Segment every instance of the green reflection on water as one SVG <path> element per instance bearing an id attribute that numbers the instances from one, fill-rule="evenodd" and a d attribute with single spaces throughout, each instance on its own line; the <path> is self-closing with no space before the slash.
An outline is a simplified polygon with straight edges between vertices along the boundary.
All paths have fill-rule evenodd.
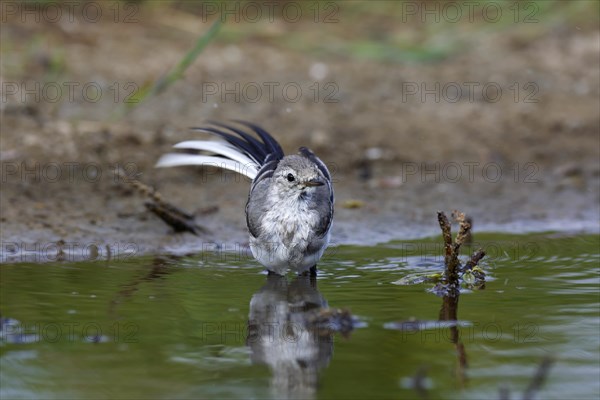
<path id="1" fill-rule="evenodd" d="M 552 234 L 520 235 L 478 234 L 475 246 L 487 247 L 490 254 L 482 264 L 489 277 L 485 290 L 461 294 L 457 309 L 458 328 L 436 325 L 443 301 L 429 292 L 429 284 L 401 286 L 391 284 L 409 274 L 439 272 L 442 263 L 440 238 L 392 243 L 375 247 L 344 246 L 331 249 L 321 264 L 316 287 L 307 280 L 270 281 L 255 261 L 230 254 L 204 254 L 191 257 L 144 257 L 120 261 L 43 264 L 5 264 L 1 266 L 1 312 L 4 323 L 0 354 L 1 398 L 158 398 L 173 397 L 236 398 L 295 397 L 338 398 L 418 398 L 411 379 L 424 366 L 427 371 L 426 387 L 431 397 L 460 398 L 498 397 L 498 386 L 508 385 L 514 397 L 526 388 L 540 360 L 547 354 L 556 360 L 541 394 L 541 398 L 594 398 L 599 391 L 599 277 L 600 243 L 598 235 L 567 236 Z M 347 308 L 364 324 L 347 337 L 303 330 L 327 302 L 332 309 Z M 431 322 L 429 329 L 406 331 L 387 329 L 392 323 L 412 319 Z"/>

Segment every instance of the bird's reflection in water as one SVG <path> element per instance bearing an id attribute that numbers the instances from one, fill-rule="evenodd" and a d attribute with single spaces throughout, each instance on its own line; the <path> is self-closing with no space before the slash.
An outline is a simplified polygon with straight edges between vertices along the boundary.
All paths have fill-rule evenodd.
<path id="1" fill-rule="evenodd" d="M 313 397 L 316 391 L 318 380 L 318 371 L 329 364 L 333 350 L 333 331 L 347 333 L 353 328 L 350 313 L 327 309 L 327 301 L 317 289 L 315 279 L 308 276 L 299 276 L 290 283 L 285 276 L 269 275 L 266 283 L 252 298 L 250 302 L 247 343 L 251 350 L 252 363 L 268 365 L 272 373 L 271 386 L 277 398 Z"/>

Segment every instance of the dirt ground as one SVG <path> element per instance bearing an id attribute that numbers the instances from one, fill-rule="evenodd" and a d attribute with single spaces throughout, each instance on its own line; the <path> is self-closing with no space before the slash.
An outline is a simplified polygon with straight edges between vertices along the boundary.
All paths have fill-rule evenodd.
<path id="1" fill-rule="evenodd" d="M 156 160 L 176 142 L 199 136 L 187 129 L 214 120 L 242 119 L 258 123 L 271 132 L 288 152 L 307 145 L 329 165 L 335 179 L 336 207 L 332 240 L 333 244 L 371 244 L 438 234 L 435 211 L 459 209 L 473 216 L 475 231 L 598 230 L 600 195 L 600 30 L 594 4 L 570 20 L 559 13 L 540 14 L 538 23 L 501 27 L 467 23 L 437 27 L 382 14 L 359 15 L 340 1 L 336 24 L 279 20 L 237 24 L 228 22 L 178 81 L 125 113 L 125 104 L 175 66 L 213 22 L 192 9 L 143 3 L 114 3 L 123 8 L 116 24 L 107 6 L 103 19 L 91 23 L 77 15 L 71 24 L 65 15 L 57 21 L 14 13 L 2 16 L 1 189 L 2 261 L 51 260 L 60 246 L 71 259 L 124 255 L 163 252 L 183 253 L 218 247 L 232 250 L 247 243 L 244 210 L 249 182 L 233 174 L 195 168 L 153 169 Z M 144 207 L 144 198 L 126 185 L 112 171 L 117 165 L 160 191 L 171 203 L 196 214 L 196 222 L 207 229 L 198 235 L 177 234 Z M 438 57 L 419 59 L 405 58 L 397 42 L 419 41 L 426 50 L 433 44 L 456 48 Z M 130 10 L 136 11 L 133 24 L 122 21 Z"/>

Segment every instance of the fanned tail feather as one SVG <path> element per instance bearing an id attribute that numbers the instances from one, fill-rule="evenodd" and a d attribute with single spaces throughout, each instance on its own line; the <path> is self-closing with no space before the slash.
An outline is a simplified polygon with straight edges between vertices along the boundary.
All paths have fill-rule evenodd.
<path id="1" fill-rule="evenodd" d="M 254 164 L 243 164 L 239 162 L 216 156 L 207 156 L 190 154 L 174 153 L 169 153 L 162 156 L 157 163 L 156 167 L 190 166 L 194 165 L 213 167 L 225 169 L 233 171 L 254 179 L 258 170 Z"/>
<path id="2" fill-rule="evenodd" d="M 184 141 L 173 146 L 174 148 L 181 149 L 187 149 L 211 152 L 241 163 L 244 164 L 252 164 L 257 165 L 257 161 L 242 153 L 232 146 L 225 143 L 221 143 L 214 141 Z"/>
<path id="3" fill-rule="evenodd" d="M 174 148 L 178 149 L 209 152 L 213 155 L 182 153 L 171 153 L 163 155 L 155 166 L 160 167 L 169 167 L 189 165 L 211 166 L 233 171 L 254 179 L 263 165 L 276 163 L 285 156 L 280 145 L 271 135 L 259 126 L 243 121 L 234 121 L 239 124 L 251 129 L 260 139 L 238 128 L 223 123 L 215 122 L 209 122 L 219 128 L 211 127 L 191 128 L 194 130 L 213 134 L 225 140 L 225 142 L 194 140 L 177 143 Z"/>

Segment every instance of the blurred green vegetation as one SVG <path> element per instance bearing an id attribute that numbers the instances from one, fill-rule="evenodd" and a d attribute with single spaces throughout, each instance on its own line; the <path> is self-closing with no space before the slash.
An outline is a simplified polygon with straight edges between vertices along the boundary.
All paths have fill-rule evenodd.
<path id="1" fill-rule="evenodd" d="M 323 58 L 332 57 L 390 62 L 432 63 L 439 62 L 469 49 L 472 44 L 490 37 L 507 34 L 516 47 L 523 46 L 553 32 L 563 32 L 565 28 L 583 31 L 599 31 L 600 2 L 593 0 L 539 0 L 518 2 L 514 0 L 482 0 L 471 2 L 472 8 L 464 2 L 418 1 L 278 1 L 267 8 L 263 2 L 156 0 L 120 1 L 101 3 L 112 10 L 119 4 L 122 11 L 135 6 L 136 22 L 152 28 L 160 27 L 160 34 L 176 31 L 180 20 L 193 25 L 197 19 L 200 32 L 198 37 L 177 63 L 165 74 L 150 79 L 137 93 L 135 98 L 115 111 L 113 116 L 121 116 L 145 99 L 153 96 L 181 78 L 184 72 L 210 43 L 237 45 L 250 42 Z M 34 23 L 30 18 L 18 29 L 0 38 L 3 78 L 32 79 L 44 82 L 68 80 L 68 62 L 65 58 L 64 43 L 70 40 L 69 32 L 42 18 L 42 23 Z M 302 11 L 298 19 L 283 12 L 284 8 L 291 6 Z M 126 24 L 114 24 L 108 8 L 104 14 L 115 29 L 127 29 Z M 60 1 L 37 0 L 24 2 L 32 5 L 60 4 Z M 18 22 L 7 18 L 7 23 Z"/>
<path id="2" fill-rule="evenodd" d="M 253 15 L 243 7 L 250 2 L 238 2 L 237 6 L 227 1 L 193 2 L 171 0 L 166 2 L 140 1 L 153 7 L 166 7 L 197 15 L 203 19 L 220 20 L 226 22 L 218 35 L 210 35 L 216 42 L 232 44 L 252 40 L 322 57 L 332 56 L 372 60 L 383 62 L 437 62 L 467 49 L 472 41 L 479 40 L 487 35 L 507 31 L 521 36 L 522 41 L 531 41 L 564 24 L 577 24 L 579 29 L 598 28 L 600 2 L 583 0 L 568 1 L 553 0 L 518 2 L 511 0 L 484 0 L 476 2 L 472 9 L 464 8 L 464 3 L 457 2 L 460 9 L 452 9 L 447 2 L 435 1 L 383 1 L 303 2 L 301 8 L 304 12 L 298 22 L 290 24 L 281 10 L 292 1 L 281 1 L 270 10 L 262 9 L 262 18 L 252 23 Z M 238 14 L 228 15 L 225 11 L 238 9 Z M 235 24 L 236 16 L 241 22 Z M 324 30 L 328 36 L 323 40 Z M 189 59 L 189 53 L 183 59 Z"/>
<path id="3" fill-rule="evenodd" d="M 297 2 L 286 0 L 271 2 L 268 8 L 262 2 L 242 1 L 127 0 L 118 0 L 122 5 L 120 9 L 125 9 L 125 4 L 136 6 L 136 18 L 143 24 L 160 23 L 161 16 L 165 14 L 198 17 L 200 24 L 220 19 L 224 24 L 218 35 L 209 35 L 208 39 L 221 43 L 238 43 L 249 40 L 320 56 L 345 57 L 390 62 L 433 62 L 442 60 L 469 48 L 469 43 L 495 33 L 509 32 L 525 41 L 532 41 L 554 29 L 567 25 L 583 30 L 599 30 L 600 1 L 592 0 L 539 0 L 518 2 L 514 0 L 479 0 L 466 7 L 465 2 L 421 1 L 311 1 Z M 58 47 L 49 48 L 52 74 L 64 70 L 65 65 Z M 302 11 L 298 20 L 282 11 L 291 5 Z M 10 42 L 2 39 L 2 58 L 13 49 Z M 48 3 L 59 4 L 63 1 L 35 0 L 23 2 L 27 4 L 36 3 L 42 7 Z M 34 34 L 30 47 L 39 47 L 42 35 Z M 19 69 L 23 66 L 8 64 L 9 69 Z M 256 19 L 257 5 L 261 6 L 260 17 Z M 190 56 L 186 54 L 182 56 L 182 64 Z M 115 8 L 116 2 L 110 2 L 110 7 Z"/>
<path id="4" fill-rule="evenodd" d="M 263 10 L 264 18 L 255 23 L 244 23 L 244 16 L 240 18 L 241 23 L 232 23 L 233 16 L 225 16 L 226 24 L 216 41 L 231 43 L 252 39 L 302 52 L 313 53 L 322 56 L 337 56 L 391 62 L 430 62 L 439 61 L 468 48 L 470 42 L 480 39 L 486 35 L 508 31 L 512 34 L 521 35 L 523 40 L 533 40 L 566 24 L 575 26 L 579 29 L 598 29 L 600 10 L 600 2 L 587 0 L 564 1 L 560 0 L 542 0 L 518 2 L 514 0 L 481 0 L 474 3 L 472 10 L 460 2 L 422 1 L 337 1 L 304 2 L 302 18 L 296 23 L 287 23 L 282 12 L 273 12 L 275 22 L 280 22 L 282 26 L 270 30 L 267 10 Z M 169 7 L 200 16 L 207 8 L 203 3 L 216 4 L 217 12 L 210 8 L 212 19 L 225 14 L 224 10 L 234 9 L 229 2 L 190 2 L 172 0 L 160 3 L 160 7 Z M 279 10 L 291 1 L 281 1 Z M 241 2 L 239 8 L 242 15 L 245 2 Z M 458 4 L 458 8 L 450 4 Z"/>
<path id="5" fill-rule="evenodd" d="M 149 83 L 141 88 L 128 102 L 124 102 L 114 113 L 114 118 L 119 118 L 146 99 L 158 94 L 165 90 L 169 86 L 183 77 L 185 71 L 196 59 L 203 51 L 208 44 L 212 41 L 219 31 L 222 24 L 220 20 L 216 19 L 213 23 L 209 30 L 197 39 L 194 45 L 184 56 L 177 65 L 174 66 L 169 72 L 162 76 L 153 83 Z"/>
<path id="6" fill-rule="evenodd" d="M 478 0 L 468 7 L 465 2 L 419 1 L 309 1 L 297 2 L 286 0 L 274 2 L 268 8 L 263 2 L 243 1 L 236 2 L 223 0 L 211 1 L 155 0 L 118 0 L 124 4 L 133 4 L 140 9 L 139 15 L 150 15 L 158 20 L 167 10 L 199 17 L 201 23 L 221 19 L 225 24 L 214 40 L 221 43 L 237 43 L 241 41 L 252 40 L 322 56 L 336 56 L 392 62 L 432 62 L 441 60 L 468 48 L 471 41 L 480 39 L 486 35 L 505 31 L 522 36 L 523 40 L 534 40 L 549 31 L 568 24 L 582 30 L 599 29 L 600 2 L 593 0 L 542 0 L 526 1 L 504 0 Z M 294 12 L 283 13 L 285 7 L 294 10 L 301 9 L 301 16 L 296 20 Z M 27 2 L 45 4 L 51 0 L 36 0 Z M 140 18 L 140 23 L 152 23 L 152 19 Z M 257 10 L 261 15 L 256 18 Z"/>

